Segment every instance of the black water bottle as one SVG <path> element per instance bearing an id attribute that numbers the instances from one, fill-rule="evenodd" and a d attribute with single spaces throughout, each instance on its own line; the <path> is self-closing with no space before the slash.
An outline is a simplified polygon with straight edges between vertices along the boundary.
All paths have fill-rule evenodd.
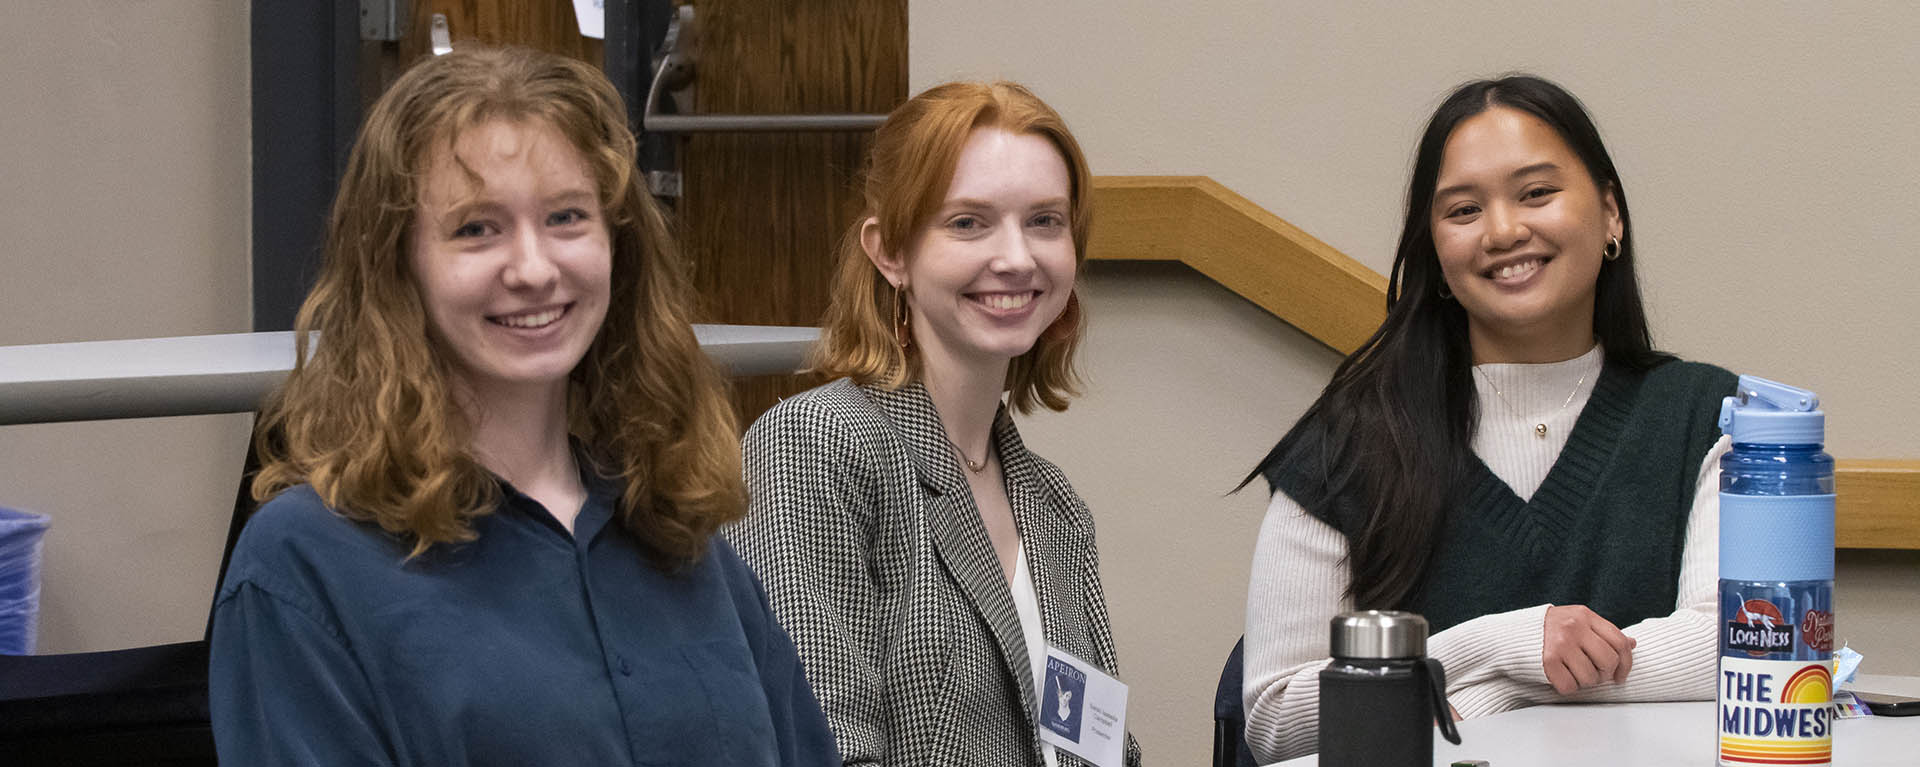
<path id="1" fill-rule="evenodd" d="M 1445 697 L 1445 672 L 1439 661 L 1425 657 L 1428 624 L 1423 617 L 1409 612 L 1365 611 L 1343 613 L 1331 621 L 1330 663 L 1320 674 L 1319 711 L 1319 764 L 1323 767 L 1427 767 L 1433 764 L 1433 728 L 1437 721 L 1449 742 L 1460 743 Z"/>

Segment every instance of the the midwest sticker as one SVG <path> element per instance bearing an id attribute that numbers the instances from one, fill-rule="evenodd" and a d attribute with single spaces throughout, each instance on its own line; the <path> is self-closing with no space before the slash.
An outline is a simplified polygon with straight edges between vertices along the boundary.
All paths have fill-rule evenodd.
<path id="1" fill-rule="evenodd" d="M 1761 599 L 1748 599 L 1725 626 L 1725 649 L 1743 651 L 1753 657 L 1761 657 L 1772 653 L 1793 651 L 1795 624 L 1786 620 L 1779 609 L 1772 602 Z"/>
<path id="2" fill-rule="evenodd" d="M 1719 757 L 1721 764 L 1750 765 L 1826 765 L 1831 763 L 1831 672 L 1827 662 L 1780 661 L 1722 657 L 1720 670 Z"/>

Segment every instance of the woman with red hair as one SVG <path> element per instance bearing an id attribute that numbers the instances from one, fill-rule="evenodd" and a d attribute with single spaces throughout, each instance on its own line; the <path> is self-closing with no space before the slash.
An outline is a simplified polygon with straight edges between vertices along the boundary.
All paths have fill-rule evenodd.
<path id="1" fill-rule="evenodd" d="M 865 209 L 845 238 L 815 369 L 837 380 L 778 404 L 751 427 L 744 444 L 750 500 L 748 517 L 728 533 L 767 584 L 774 609 L 793 633 L 847 764 L 1034 765 L 1080 762 L 1039 739 L 1044 670 L 1049 647 L 1117 676 L 1117 661 L 1098 573 L 1092 516 L 1059 469 L 1025 449 L 1012 414 L 1066 408 L 1074 389 L 1073 357 L 1083 326 L 1074 280 L 1088 241 L 1091 179 L 1084 156 L 1059 115 L 1024 88 L 1010 83 L 953 83 L 929 89 L 895 110 L 877 133 L 865 178 Z M 1138 751 L 1127 738 L 1127 763 L 1138 764 Z"/>

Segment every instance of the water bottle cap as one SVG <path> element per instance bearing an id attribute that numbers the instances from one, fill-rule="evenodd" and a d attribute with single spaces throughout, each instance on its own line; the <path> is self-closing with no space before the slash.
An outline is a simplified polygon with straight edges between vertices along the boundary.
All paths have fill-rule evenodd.
<path id="1" fill-rule="evenodd" d="M 1788 445 L 1816 445 L 1824 443 L 1824 412 L 1820 409 L 1817 395 L 1812 392 L 1754 376 L 1743 375 L 1739 378 L 1737 395 L 1724 398 L 1719 420 L 1720 429 L 1736 443 Z"/>
<path id="2" fill-rule="evenodd" d="M 1429 624 L 1422 616 L 1410 612 L 1368 610 L 1342 613 L 1331 620 L 1330 655 L 1340 658 L 1379 659 L 1402 659 L 1424 656 Z"/>

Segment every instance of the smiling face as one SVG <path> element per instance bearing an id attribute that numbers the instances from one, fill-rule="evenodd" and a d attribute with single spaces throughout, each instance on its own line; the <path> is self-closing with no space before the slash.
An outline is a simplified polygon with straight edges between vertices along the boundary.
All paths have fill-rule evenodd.
<path id="1" fill-rule="evenodd" d="M 413 226 L 410 260 L 435 344 L 446 354 L 465 383 L 483 398 L 511 391 L 563 392 L 566 378 L 594 340 L 608 309 L 611 262 L 609 235 L 593 177 L 585 161 L 556 129 L 542 122 L 495 120 L 461 132 L 450 153 L 442 146 L 429 161 Z"/>
<path id="2" fill-rule="evenodd" d="M 1070 222 L 1071 179 L 1063 154 L 1046 138 L 1032 134 L 1015 134 L 999 128 L 974 129 L 959 154 L 950 187 L 939 207 L 918 231 L 903 257 L 886 252 L 879 240 L 877 224 L 870 221 L 861 234 L 869 255 L 893 285 L 904 285 L 910 299 L 913 340 L 928 364 L 1002 365 L 1027 352 L 1064 310 L 1075 280 L 1076 252 Z"/>
<path id="3" fill-rule="evenodd" d="M 1611 191 L 1599 187 L 1577 155 L 1551 126 L 1528 113 L 1497 105 L 1460 122 L 1446 141 L 1430 214 L 1433 241 L 1446 285 L 1465 311 L 1476 361 L 1553 361 L 1579 355 L 1591 347 L 1596 284 L 1609 238 L 1621 236 L 1622 226 Z"/>

